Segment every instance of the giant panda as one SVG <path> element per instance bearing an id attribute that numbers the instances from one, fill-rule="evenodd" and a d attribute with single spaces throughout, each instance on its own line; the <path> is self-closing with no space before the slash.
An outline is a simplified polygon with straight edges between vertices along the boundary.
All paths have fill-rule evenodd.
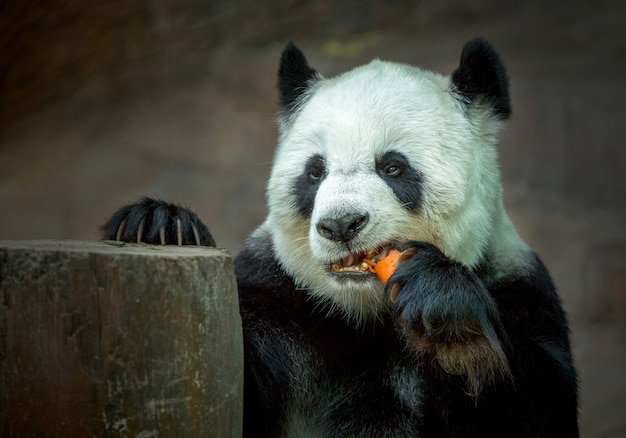
<path id="1" fill-rule="evenodd" d="M 311 68 L 302 52 L 291 42 L 284 48 L 279 69 L 279 141 L 267 187 L 268 213 L 266 220 L 250 235 L 235 261 L 244 338 L 244 436 L 266 437 L 578 437 L 577 378 L 570 349 L 568 323 L 547 269 L 516 231 L 503 206 L 495 144 L 501 123 L 511 115 L 507 74 L 498 54 L 487 41 L 475 38 L 463 47 L 458 68 L 449 77 L 406 65 L 377 60 L 330 79 Z M 161 200 L 147 198 L 119 209 L 103 227 L 103 238 L 142 242 L 215 245 L 209 230 L 191 210 Z M 367 254 L 385 254 L 394 248 L 402 252 L 398 266 L 386 284 L 360 265 Z"/>

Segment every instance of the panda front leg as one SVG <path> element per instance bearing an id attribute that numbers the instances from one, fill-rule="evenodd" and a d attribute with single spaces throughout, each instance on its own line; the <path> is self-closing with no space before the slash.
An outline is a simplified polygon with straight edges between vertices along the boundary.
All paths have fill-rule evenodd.
<path id="1" fill-rule="evenodd" d="M 173 244 L 182 245 L 215 246 L 215 242 L 207 227 L 194 212 L 184 207 L 161 200 L 145 197 L 135 203 L 126 205 L 117 210 L 105 224 L 100 228 L 103 239 L 108 240 L 154 244 Z"/>
<path id="2" fill-rule="evenodd" d="M 449 259 L 435 246 L 427 242 L 408 241 L 397 244 L 394 248 L 402 251 L 402 261 L 387 283 L 386 292 L 395 299 L 392 309 L 396 327 L 405 339 L 409 350 L 415 353 L 423 366 L 436 376 L 443 379 L 462 377 L 466 383 L 465 391 L 472 395 L 478 395 L 482 388 L 499 379 L 511 376 L 504 349 L 505 333 L 500 320 L 497 305 L 479 278 L 464 266 Z"/>

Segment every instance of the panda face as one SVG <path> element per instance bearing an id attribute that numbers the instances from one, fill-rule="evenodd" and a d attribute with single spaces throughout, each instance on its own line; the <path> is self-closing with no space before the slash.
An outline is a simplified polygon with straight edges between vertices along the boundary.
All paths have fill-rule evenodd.
<path id="1" fill-rule="evenodd" d="M 475 125 L 465 114 L 448 77 L 403 65 L 374 61 L 333 79 L 323 79 L 311 69 L 306 80 L 306 90 L 292 101 L 284 99 L 285 113 L 281 122 L 281 136 L 268 186 L 269 216 L 268 220 L 277 256 L 284 269 L 304 288 L 328 305 L 358 320 L 375 315 L 387 305 L 382 293 L 383 285 L 376 276 L 361 268 L 362 259 L 368 254 L 380 252 L 393 243 L 405 240 L 420 240 L 433 243 L 453 258 L 471 265 L 481 257 L 481 227 L 468 231 L 465 215 L 475 222 L 489 223 L 490 214 L 483 205 L 491 205 L 488 198 L 473 206 L 467 203 L 468 198 L 493 196 L 499 186 L 493 149 L 494 130 Z"/>

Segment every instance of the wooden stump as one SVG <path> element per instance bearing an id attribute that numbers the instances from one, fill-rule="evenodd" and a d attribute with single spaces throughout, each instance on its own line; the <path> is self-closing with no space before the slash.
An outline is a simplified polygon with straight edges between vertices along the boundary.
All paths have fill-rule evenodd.
<path id="1" fill-rule="evenodd" d="M 134 245 L 115 246 L 100 242 L 49 241 L 0 241 L 0 427 L 3 436 L 21 437 L 158 436 L 241 436 L 243 383 L 243 359 L 242 336 L 235 279 L 231 257 L 221 250 L 208 248 Z"/>

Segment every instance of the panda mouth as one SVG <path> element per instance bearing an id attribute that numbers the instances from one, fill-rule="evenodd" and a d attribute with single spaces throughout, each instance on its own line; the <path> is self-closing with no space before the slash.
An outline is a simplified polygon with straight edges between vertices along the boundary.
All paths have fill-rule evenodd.
<path id="1" fill-rule="evenodd" d="M 370 269 L 370 265 L 363 260 L 365 259 L 372 260 L 376 258 L 380 255 L 386 253 L 390 245 L 389 243 L 375 250 L 371 250 L 356 252 L 351 252 L 341 260 L 330 264 L 330 270 L 332 274 L 341 275 L 373 275 L 373 273 Z"/>

